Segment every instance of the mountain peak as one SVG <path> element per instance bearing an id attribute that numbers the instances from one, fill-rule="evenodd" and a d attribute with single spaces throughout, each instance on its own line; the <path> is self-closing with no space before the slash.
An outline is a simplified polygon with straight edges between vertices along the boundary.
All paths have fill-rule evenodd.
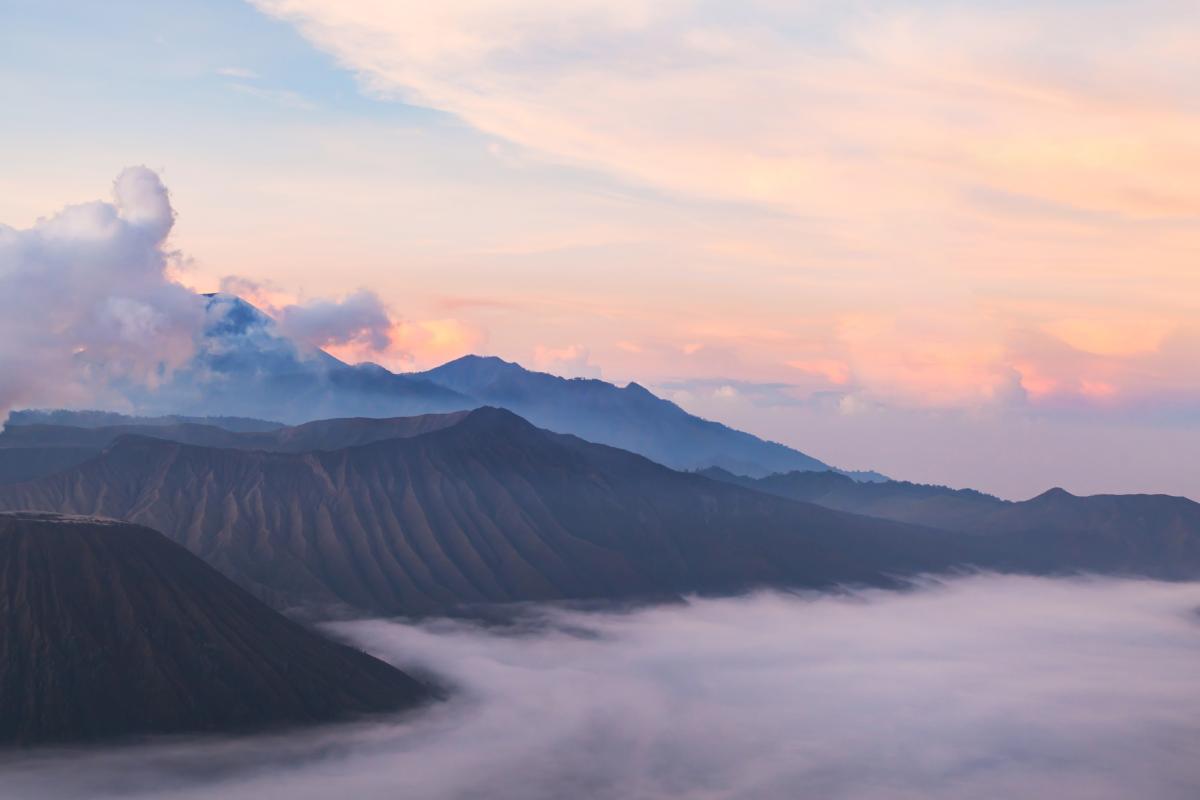
<path id="1" fill-rule="evenodd" d="M 1061 487 L 1053 487 L 1032 499 L 1030 502 L 1053 501 L 1068 499 L 1073 499 L 1077 497 Z"/>
<path id="2" fill-rule="evenodd" d="M 6 610 L 6 624 L 0 630 L 0 661 L 8 671 L 0 686 L 0 744 L 18 744 L 195 731 L 237 731 L 346 718 L 365 713 L 406 708 L 431 696 L 428 690 L 409 676 L 359 651 L 328 640 L 273 611 L 191 553 L 150 528 L 89 516 L 0 512 L 0 603 Z"/>

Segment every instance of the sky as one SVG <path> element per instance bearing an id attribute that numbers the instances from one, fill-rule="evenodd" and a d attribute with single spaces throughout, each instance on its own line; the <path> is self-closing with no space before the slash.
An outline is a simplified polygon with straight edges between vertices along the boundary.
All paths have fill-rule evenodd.
<path id="1" fill-rule="evenodd" d="M 839 466 L 1025 498 L 1057 484 L 1079 493 L 1141 490 L 1200 496 L 1200 20 L 1200 5 L 1170 0 L 715 2 L 703 0 L 463 0 L 433 4 L 371 0 L 175 0 L 163 3 L 6 0 L 0 47 L 0 223 L 22 232 L 74 203 L 107 199 L 126 167 L 146 166 L 162 179 L 176 216 L 164 231 L 169 284 L 205 291 L 232 287 L 270 308 L 316 308 L 343 301 L 373 318 L 368 334 L 315 341 L 352 360 L 373 360 L 399 370 L 423 369 L 469 352 L 493 354 L 558 374 L 640 382 L 692 411 L 786 443 Z"/>
<path id="2" fill-rule="evenodd" d="M 442 620 L 413 625 L 390 619 L 334 624 L 332 632 L 400 665 L 434 669 L 459 690 L 448 701 L 412 717 L 243 739 L 172 739 L 146 746 L 5 756 L 5 787 L 17 796 L 59 800 L 113 798 L 168 800 L 324 800 L 331 797 L 532 800 L 584 797 L 608 800 L 817 797 L 845 800 L 983 800 L 1001 797 L 1192 800 L 1200 789 L 1200 695 L 1195 690 L 1200 591 L 1197 584 L 981 575 L 919 586 L 919 591 L 810 595 L 761 594 L 736 599 L 700 600 L 618 613 L 587 613 L 533 607 L 515 628 Z"/>

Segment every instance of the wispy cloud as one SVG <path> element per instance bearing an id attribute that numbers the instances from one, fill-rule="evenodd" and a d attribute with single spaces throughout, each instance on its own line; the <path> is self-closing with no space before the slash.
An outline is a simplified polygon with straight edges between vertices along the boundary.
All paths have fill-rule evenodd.
<path id="1" fill-rule="evenodd" d="M 311 111 L 316 109 L 317 105 L 302 94 L 292 90 L 268 88 L 241 82 L 237 82 L 230 85 L 235 92 L 266 102 L 294 110 Z"/>
<path id="2" fill-rule="evenodd" d="M 244 67 L 230 66 L 218 68 L 216 73 L 224 77 L 234 78 L 242 80 L 254 80 L 260 77 L 256 71 Z"/>
<path id="3" fill-rule="evenodd" d="M 746 2 L 733 14 L 692 1 L 551 4 L 535 0 L 444 3 L 426 8 L 391 8 L 367 1 L 257 0 L 258 8 L 295 23 L 306 36 L 358 72 L 370 90 L 452 112 L 475 127 L 560 163 L 583 166 L 679 197 L 748 204 L 780 216 L 748 236 L 722 226 L 696 233 L 695 244 L 729 271 L 749 269 L 776 292 L 787 274 L 811 283 L 818 265 L 842 265 L 788 320 L 778 311 L 774 338 L 764 339 L 766 300 L 754 312 L 729 314 L 727 334 L 698 338 L 705 345 L 724 339 L 741 351 L 757 346 L 780 378 L 788 365 L 891 402 L 939 407 L 987 404 L 1012 398 L 1014 379 L 1025 403 L 1052 397 L 1120 406 L 1142 390 L 1176 392 L 1184 363 L 1167 372 L 1152 364 L 1172 357 L 1161 345 L 1190 325 L 1200 290 L 1191 256 L 1200 246 L 1200 192 L 1189 177 L 1200 164 L 1200 95 L 1181 77 L 1200 68 L 1196 10 L 1171 1 L 1092 3 L 1086 16 L 1072 3 L 971 4 Z M 1060 342 L 1096 357 L 1074 372 L 1053 352 Z M 1030 349 L 1030 331 L 1047 333 L 1045 352 Z M 801 316 L 824 325 L 824 337 L 794 323 Z M 1184 389 L 1200 398 L 1200 382 Z"/>

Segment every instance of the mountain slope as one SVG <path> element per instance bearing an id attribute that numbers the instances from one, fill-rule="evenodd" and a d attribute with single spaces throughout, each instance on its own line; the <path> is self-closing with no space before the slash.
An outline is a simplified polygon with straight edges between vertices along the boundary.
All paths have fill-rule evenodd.
<path id="1" fill-rule="evenodd" d="M 120 437 L 132 434 L 209 447 L 290 452 L 337 449 L 386 439 L 413 436 L 454 424 L 468 412 L 457 412 L 448 414 L 378 419 L 359 418 L 322 420 L 292 427 L 278 426 L 270 430 L 237 432 L 214 426 L 189 423 L 169 424 L 129 424 L 106 427 L 76 427 L 40 424 L 8 425 L 0 435 L 0 484 L 23 482 L 50 475 L 95 457 Z"/>
<path id="2" fill-rule="evenodd" d="M 734 474 L 725 470 L 710 468 L 699 473 L 707 477 L 774 495 L 844 511 L 953 530 L 977 527 L 982 518 L 1007 506 L 1007 501 L 972 490 L 956 490 L 945 487 L 893 481 L 867 483 L 857 482 L 834 472 L 796 471 L 776 474 L 757 479 Z"/>
<path id="3" fill-rule="evenodd" d="M 794 472 L 754 480 L 719 470 L 705 470 L 705 476 L 766 493 L 848 512 L 954 531 L 1000 537 L 1007 543 L 1008 555 L 996 555 L 996 566 L 1038 570 L 1068 567 L 1109 572 L 1133 572 L 1171 578 L 1190 578 L 1200 575 L 1200 505 L 1186 498 L 1163 495 L 1107 495 L 1079 497 L 1057 488 L 1025 502 L 1010 502 L 975 491 L 900 482 L 861 484 L 832 473 Z"/>
<path id="4" fill-rule="evenodd" d="M 840 581 L 882 582 L 892 573 L 942 569 L 970 559 L 961 537 L 853 516 L 763 495 L 668 469 L 631 453 L 540 430 L 507 411 L 483 408 L 438 431 L 339 450 L 296 454 L 193 447 L 151 438 L 123 437 L 97 459 L 46 479 L 0 488 L 0 508 L 34 508 L 111 516 L 154 526 L 273 603 L 339 603 L 374 612 L 411 613 L 440 610 L 461 603 L 594 597 L 662 596 L 691 591 L 732 591 L 762 584 L 821 586 Z"/>
<path id="5" fill-rule="evenodd" d="M 540 427 L 635 452 L 672 468 L 685 470 L 717 466 L 745 474 L 761 475 L 790 470 L 827 470 L 831 467 L 801 452 L 695 416 L 633 382 L 623 389 L 600 380 L 568 379 L 531 371 L 494 357 L 467 356 L 423 373 L 418 376 L 490 405 L 509 409 Z"/>
<path id="6" fill-rule="evenodd" d="M 142 734 L 240 730 L 336 719 L 367 712 L 399 709 L 426 699 L 428 689 L 401 672 L 361 652 L 327 640 L 272 611 L 190 553 L 148 528 L 92 518 L 0 513 L 0 725 L 0 745 L 74 741 Z"/>

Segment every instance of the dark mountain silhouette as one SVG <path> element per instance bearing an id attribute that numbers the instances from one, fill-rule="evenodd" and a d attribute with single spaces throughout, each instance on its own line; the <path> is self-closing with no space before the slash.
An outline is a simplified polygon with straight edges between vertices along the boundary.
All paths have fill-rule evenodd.
<path id="1" fill-rule="evenodd" d="M 9 425 L 0 435 L 0 484 L 21 482 L 50 475 L 94 457 L 119 438 L 130 434 L 147 436 L 200 446 L 285 452 L 337 449 L 392 438 L 413 436 L 453 424 L 468 412 L 456 412 L 451 414 L 383 419 L 360 418 L 323 420 L 292 427 L 280 426 L 264 431 L 235 432 L 217 426 L 188 423 L 168 424 L 128 424 L 105 427 L 75 427 L 41 424 Z"/>
<path id="2" fill-rule="evenodd" d="M 716 466 L 745 474 L 760 475 L 793 470 L 830 470 L 830 466 L 797 450 L 691 415 L 675 404 L 658 397 L 634 382 L 623 388 L 595 379 L 568 379 L 532 371 L 494 357 L 466 356 L 424 373 L 419 376 L 486 404 L 511 410 L 540 427 L 635 452 L 672 468 L 685 470 Z M 867 480 L 883 478 L 873 473 L 855 473 L 855 477 Z"/>
<path id="3" fill-rule="evenodd" d="M 135 416 L 115 412 L 92 410 L 43 409 L 13 410 L 5 423 L 6 427 L 31 426 L 62 426 L 78 428 L 95 428 L 121 426 L 147 427 L 152 426 L 168 427 L 183 424 L 191 424 L 212 426 L 235 432 L 257 432 L 268 431 L 283 427 L 283 423 L 251 418 L 240 417 L 168 415 L 164 416 Z"/>
<path id="4" fill-rule="evenodd" d="M 1107 572 L 1129 572 L 1177 578 L 1200 577 L 1200 505 L 1186 498 L 1163 495 L 1103 495 L 1079 498 L 1058 487 L 1023 503 L 1007 501 L 975 491 L 894 481 L 870 484 L 857 483 L 834 473 L 797 472 L 753 479 L 718 470 L 705 470 L 704 476 L 771 494 L 849 512 L 972 534 L 986 534 L 1004 539 L 1009 554 L 996 557 L 998 566 L 1043 570 L 1061 568 L 1089 569 Z"/>
<path id="5" fill-rule="evenodd" d="M 1006 501 L 974 490 L 956 490 L 945 487 L 897 481 L 867 483 L 857 482 L 835 472 L 787 472 L 755 479 L 717 468 L 709 468 L 699 473 L 712 479 L 734 484 L 782 497 L 813 503 L 838 510 L 954 530 L 967 528 L 983 517 L 1006 506 Z"/>
<path id="6" fill-rule="evenodd" d="M 0 735 L 0 744 L 25 745 L 161 733 L 235 731 L 339 719 L 363 713 L 401 709 L 429 698 L 428 689 L 400 671 L 355 649 L 329 641 L 275 612 L 184 549 L 149 528 L 101 519 L 27 513 L 0 513 Z"/>
<path id="7" fill-rule="evenodd" d="M 154 526 L 274 604 L 336 603 L 374 612 L 415 613 L 442 610 L 460 603 L 577 598 L 658 597 L 693 591 L 728 592 L 759 585 L 825 586 L 842 581 L 886 583 L 890 574 L 942 569 L 971 560 L 964 537 L 830 511 L 676 472 L 631 453 L 540 430 L 507 411 L 485 407 L 430 433 L 326 452 L 287 453 L 196 447 L 148 437 L 123 436 L 96 459 L 39 481 L 0 488 L 0 508 L 32 508 L 110 516 Z"/>

